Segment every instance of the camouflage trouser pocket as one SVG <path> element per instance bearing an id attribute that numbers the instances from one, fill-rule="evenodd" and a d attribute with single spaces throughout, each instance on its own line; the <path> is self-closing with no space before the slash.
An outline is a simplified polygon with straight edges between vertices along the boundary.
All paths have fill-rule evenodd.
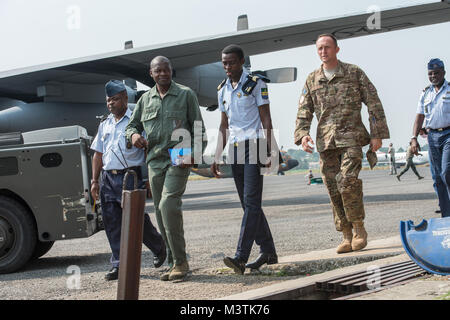
<path id="1" fill-rule="evenodd" d="M 361 221 L 365 216 L 363 204 L 362 181 L 358 178 L 362 165 L 363 152 L 361 147 L 347 147 L 328 151 L 321 153 L 321 171 L 330 196 L 336 228 L 339 232 L 345 226 L 352 222 Z"/>
<path id="2" fill-rule="evenodd" d="M 358 178 L 362 165 L 362 161 L 363 153 L 361 147 L 349 147 L 341 156 L 341 161 L 340 170 L 336 177 L 338 189 L 342 196 L 354 194 L 353 197 L 362 194 L 362 181 Z"/>
<path id="3" fill-rule="evenodd" d="M 357 178 L 362 167 L 362 163 L 363 153 L 361 147 L 350 147 L 342 154 L 341 159 L 340 174 L 345 178 L 349 177 L 353 177 Z"/>
<path id="4" fill-rule="evenodd" d="M 362 199 L 362 182 L 358 177 L 362 164 L 362 159 L 363 155 L 361 147 L 350 147 L 348 148 L 343 148 L 321 153 L 321 171 L 328 190 L 332 206 L 335 225 L 337 230 L 341 231 L 343 227 L 354 221 L 359 221 L 365 217 Z"/>
<path id="5" fill-rule="evenodd" d="M 365 215 L 363 201 L 362 180 L 358 178 L 358 176 L 362 166 L 362 161 L 363 153 L 361 147 L 353 147 L 348 149 L 342 154 L 341 170 L 336 178 L 337 180 L 338 189 L 341 195 L 346 218 L 348 222 L 362 221 Z"/>

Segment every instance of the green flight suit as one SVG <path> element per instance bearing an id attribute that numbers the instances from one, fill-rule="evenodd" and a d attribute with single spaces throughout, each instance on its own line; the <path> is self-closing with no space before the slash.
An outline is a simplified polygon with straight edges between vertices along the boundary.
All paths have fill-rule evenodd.
<path id="1" fill-rule="evenodd" d="M 173 147 L 182 148 L 191 148 L 195 163 L 201 163 L 201 159 L 207 143 L 204 125 L 196 95 L 190 88 L 178 84 L 172 80 L 170 88 L 162 100 L 159 94 L 156 85 L 142 96 L 137 103 L 126 130 L 127 139 L 131 141 L 132 134 L 146 131 L 148 145 L 146 161 L 149 169 L 149 180 L 154 202 L 157 222 L 168 249 L 169 265 L 179 265 L 186 261 L 186 255 L 182 211 L 182 196 L 185 191 L 188 178 L 190 172 L 189 168 L 182 168 L 172 165 L 168 149 Z"/>

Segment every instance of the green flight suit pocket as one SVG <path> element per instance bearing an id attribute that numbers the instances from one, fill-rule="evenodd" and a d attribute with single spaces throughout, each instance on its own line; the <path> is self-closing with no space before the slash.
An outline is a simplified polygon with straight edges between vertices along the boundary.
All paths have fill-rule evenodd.
<path id="1" fill-rule="evenodd" d="M 190 168 L 182 168 L 177 166 L 174 166 L 170 167 L 168 172 L 167 175 L 169 176 L 173 176 L 177 177 L 186 178 L 190 173 Z"/>
<path id="2" fill-rule="evenodd" d="M 166 111 L 166 116 L 169 118 L 173 118 L 182 119 L 183 117 L 183 111 L 177 110 L 172 110 L 170 111 Z"/>
<path id="3" fill-rule="evenodd" d="M 158 117 L 159 113 L 158 110 L 149 110 L 148 112 L 144 112 L 141 118 L 141 120 L 143 124 L 144 129 L 147 135 L 147 139 L 150 143 L 155 142 L 158 140 L 160 128 L 159 127 L 159 121 Z"/>
<path id="4" fill-rule="evenodd" d="M 177 111 L 170 110 L 172 111 L 166 111 L 165 115 L 168 121 L 169 127 L 171 132 L 174 130 L 184 128 L 183 124 L 183 120 L 187 117 L 185 117 L 185 113 L 183 111 L 175 110 Z"/>
<path id="5" fill-rule="evenodd" d="M 142 116 L 141 119 L 142 122 L 154 119 L 158 117 L 158 110 L 148 110 L 150 111 L 145 111 Z"/>

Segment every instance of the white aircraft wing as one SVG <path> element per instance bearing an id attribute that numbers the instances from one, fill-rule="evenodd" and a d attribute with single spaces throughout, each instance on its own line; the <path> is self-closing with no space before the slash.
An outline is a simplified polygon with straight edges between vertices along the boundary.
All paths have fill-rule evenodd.
<path id="1" fill-rule="evenodd" d="M 240 31 L 219 35 L 171 43 L 124 50 L 110 53 L 74 59 L 26 68 L 12 70 L 0 73 L 0 97 L 6 97 L 29 102 L 39 100 L 35 88 L 50 81 L 92 84 L 104 83 L 113 78 L 131 78 L 148 85 L 154 84 L 148 74 L 148 65 L 150 60 L 157 55 L 164 55 L 172 61 L 174 69 L 191 67 L 220 61 L 220 52 L 226 45 L 233 43 L 241 45 L 248 56 L 309 45 L 313 44 L 318 35 L 324 33 L 332 33 L 339 39 L 343 39 L 422 26 L 450 21 L 450 0 L 444 0 L 425 4 L 381 10 L 381 28 L 377 30 L 370 30 L 366 23 L 372 13 L 361 13 L 326 19 L 300 22 Z"/>

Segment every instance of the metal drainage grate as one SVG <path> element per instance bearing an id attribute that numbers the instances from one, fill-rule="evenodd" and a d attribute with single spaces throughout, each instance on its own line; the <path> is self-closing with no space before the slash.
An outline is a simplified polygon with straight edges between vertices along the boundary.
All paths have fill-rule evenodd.
<path id="1" fill-rule="evenodd" d="M 315 283 L 316 290 L 336 294 L 337 296 L 348 295 L 369 290 L 375 275 L 376 277 L 378 287 L 385 287 L 399 283 L 427 273 L 427 272 L 412 261 L 398 263 L 384 266 L 376 270 L 376 274 L 368 270 L 343 275 Z"/>
<path id="2" fill-rule="evenodd" d="M 411 281 L 416 277 L 429 273 L 417 265 L 412 261 L 407 261 L 368 269 L 339 276 L 320 281 L 316 281 L 297 287 L 282 290 L 256 297 L 255 300 L 325 300 L 344 300 L 384 289 Z"/>

